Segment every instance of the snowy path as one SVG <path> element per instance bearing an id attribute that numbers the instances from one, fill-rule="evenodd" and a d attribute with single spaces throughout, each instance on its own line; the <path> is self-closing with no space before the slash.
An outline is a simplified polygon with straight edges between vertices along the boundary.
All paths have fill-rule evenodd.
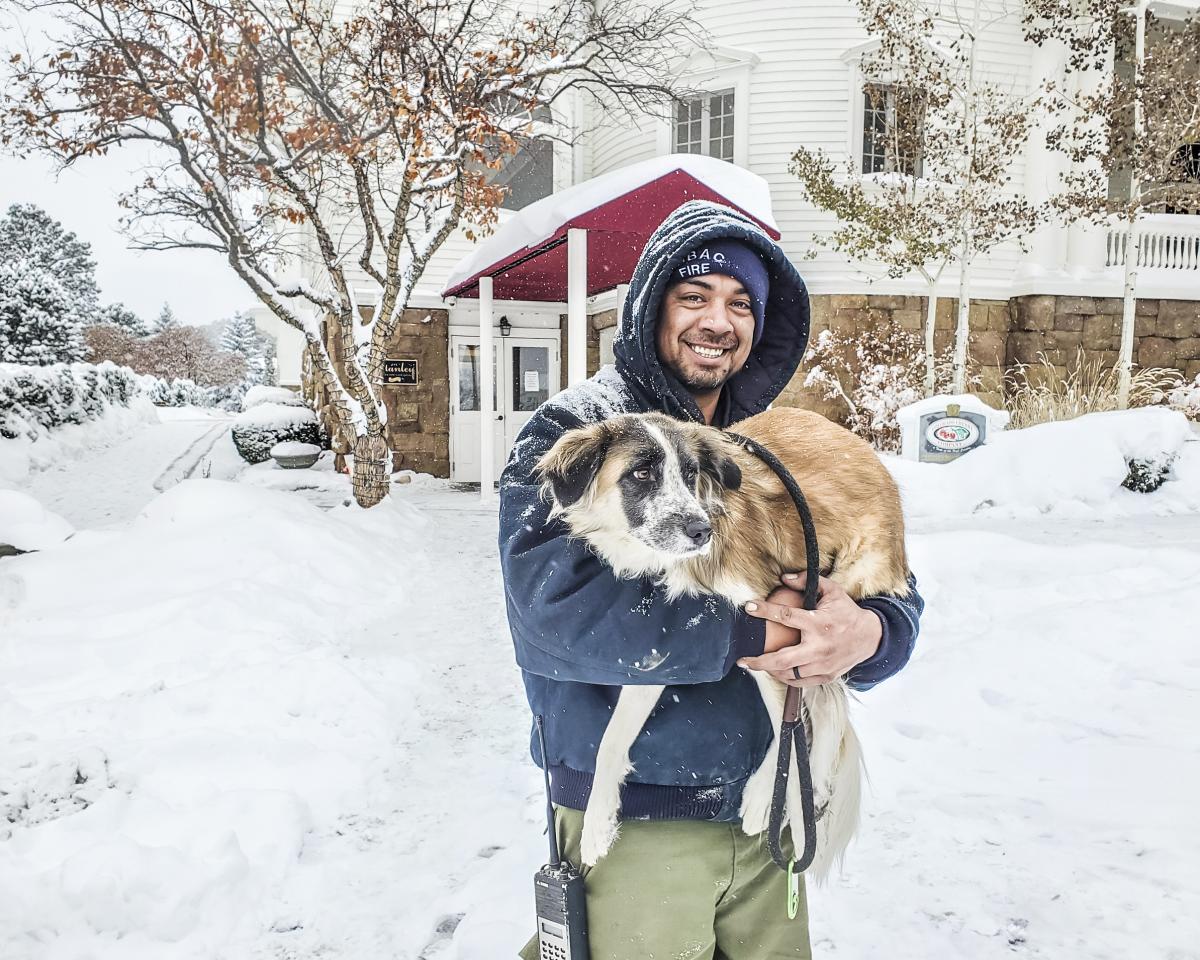
<path id="1" fill-rule="evenodd" d="M 531 929 L 531 873 L 544 859 L 539 779 L 527 755 L 528 714 L 506 627 L 497 558 L 495 512 L 441 484 L 395 486 L 393 502 L 369 512 L 313 509 L 298 495 L 209 480 L 172 485 L 135 524 L 77 536 L 57 550 L 0 560 L 0 957 L 11 960 L 509 960 Z M 910 554 L 929 606 L 914 661 L 900 676 L 861 696 L 854 710 L 871 775 L 862 828 L 841 875 L 810 895 L 814 948 L 823 960 L 1200 960 L 1194 905 L 1200 849 L 1191 809 L 1200 787 L 1200 753 L 1195 744 L 1200 668 L 1190 636 L 1200 615 L 1200 514 L 1116 520 L 967 518 L 911 525 Z M 141 474 L 107 494 L 113 519 L 202 458 L 213 424 L 152 425 L 111 465 L 96 456 L 92 477 L 134 462 Z M 95 510 L 84 486 L 65 484 L 60 510 L 75 519 Z"/>
<path id="2" fill-rule="evenodd" d="M 166 409 L 160 411 L 159 422 L 147 424 L 115 444 L 32 474 L 23 487 L 45 507 L 63 516 L 79 529 L 87 529 L 129 521 L 157 494 L 189 476 L 209 448 L 228 428 L 228 420 Z"/>

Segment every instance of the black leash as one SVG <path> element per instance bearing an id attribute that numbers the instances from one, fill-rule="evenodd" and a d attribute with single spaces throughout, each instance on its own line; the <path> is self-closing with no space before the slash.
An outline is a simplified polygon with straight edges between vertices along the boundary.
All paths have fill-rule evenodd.
<path id="1" fill-rule="evenodd" d="M 773 862 L 789 874 L 788 913 L 794 918 L 798 904 L 798 878 L 811 864 L 815 854 L 816 838 L 816 819 L 814 795 L 800 689 L 788 685 L 779 737 L 779 746 L 768 828 L 767 843 Z M 791 497 L 799 515 L 804 534 L 807 573 L 803 601 L 805 610 L 815 610 L 819 599 L 820 558 L 814 523 L 804 495 L 793 476 L 776 456 L 756 441 L 738 434 L 727 432 L 728 437 L 765 463 L 778 477 Z M 796 754 L 801 793 L 805 840 L 802 854 L 789 860 L 782 851 L 781 837 L 792 749 Z M 796 838 L 793 823 L 793 844 Z"/>

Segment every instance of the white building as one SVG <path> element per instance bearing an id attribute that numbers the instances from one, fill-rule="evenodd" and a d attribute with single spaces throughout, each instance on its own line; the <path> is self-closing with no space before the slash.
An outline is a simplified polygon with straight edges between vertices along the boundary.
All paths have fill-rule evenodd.
<path id="1" fill-rule="evenodd" d="M 519 208 L 550 194 L 639 163 L 676 153 L 703 154 L 740 166 L 765 180 L 782 245 L 800 268 L 814 297 L 814 315 L 856 306 L 863 296 L 873 296 L 872 307 L 904 308 L 898 297 L 924 295 L 923 280 L 889 280 L 879 271 L 822 248 L 809 260 L 814 238 L 832 230 L 833 218 L 808 202 L 799 181 L 788 170 L 796 146 L 821 147 L 836 160 L 853 159 L 860 176 L 879 172 L 880 158 L 872 151 L 872 129 L 883 119 L 867 104 L 859 61 L 872 47 L 852 3 L 835 0 L 799 4 L 786 0 L 698 3 L 693 14 L 712 47 L 691 57 L 683 79 L 703 94 L 678 106 L 672 117 L 646 117 L 637 123 L 601 115 L 581 98 L 570 105 L 567 123 L 586 132 L 572 148 L 544 143 L 517 154 L 502 175 L 513 188 L 507 205 Z M 1069 315 L 1068 329 L 1113 314 L 1111 299 L 1121 297 L 1122 277 L 1106 230 L 1076 226 L 1044 228 L 1032 241 L 1028 254 L 1008 245 L 975 260 L 971 297 L 1003 304 L 1033 297 L 1049 320 L 998 331 L 989 346 L 994 356 L 983 361 L 998 369 L 1014 358 L 1009 332 L 1037 330 L 1042 339 L 1018 344 L 1067 348 L 1054 339 L 1054 315 Z M 436 390 L 421 395 L 415 416 L 446 437 L 447 457 L 424 452 L 408 461 L 417 468 L 440 472 L 445 459 L 455 479 L 479 479 L 477 441 L 479 417 L 458 402 L 479 390 L 460 378 L 466 354 L 474 364 L 480 340 L 478 303 L 474 299 L 442 297 L 457 269 L 475 248 L 460 230 L 446 243 L 427 270 L 409 304 L 439 321 L 430 331 L 445 353 L 450 412 L 448 429 L 428 414 L 428 404 L 440 402 Z M 1171 340 L 1173 363 L 1200 364 L 1200 215 L 1160 214 L 1147 219 L 1148 232 L 1163 239 L 1138 281 L 1140 299 L 1193 302 L 1190 308 L 1171 307 L 1169 323 L 1139 331 L 1139 336 Z M 1062 75 L 1064 54 L 1050 45 L 1040 48 L 1023 42 L 1017 11 L 993 24 L 983 36 L 979 68 L 983 76 L 1009 85 L 1017 93 L 1033 89 L 1042 78 Z M 513 341 L 546 351 L 537 362 L 547 370 L 540 393 L 559 386 L 566 302 L 498 301 L 492 315 L 499 338 L 501 316 Z M 1036 200 L 1048 196 L 1061 163 L 1036 136 L 1014 171 L 1013 188 Z M 615 323 L 619 277 L 606 290 L 589 290 L 586 312 L 593 329 Z M 512 359 L 501 356 L 497 367 L 497 410 L 500 417 L 522 405 L 513 391 Z M 298 334 L 280 331 L 281 377 L 285 383 L 298 381 Z M 495 456 L 499 462 L 516 432 L 511 421 L 496 437 Z M 957 273 L 944 275 L 938 295 L 953 298 L 957 293 Z M 422 427 L 392 439 L 399 454 L 410 437 L 431 432 Z M 1107 352 L 1103 322 L 1089 348 Z M 1002 11 L 995 0 L 984 0 L 985 20 Z M 599 336 L 601 361 L 612 335 Z M 512 213 L 502 212 L 500 235 Z"/>

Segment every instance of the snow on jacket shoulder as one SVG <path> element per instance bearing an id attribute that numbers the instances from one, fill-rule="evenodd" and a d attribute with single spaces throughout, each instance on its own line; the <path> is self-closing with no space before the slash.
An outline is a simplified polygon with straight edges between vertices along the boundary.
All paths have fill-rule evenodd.
<path id="1" fill-rule="evenodd" d="M 649 241 L 632 280 L 614 346 L 616 364 L 545 402 L 520 433 L 501 478 L 499 545 L 510 628 L 532 711 L 545 717 L 554 800 L 579 809 L 586 805 L 597 749 L 622 684 L 661 684 L 669 687 L 630 752 L 634 768 L 622 793 L 623 816 L 735 819 L 742 783 L 763 758 L 773 733 L 753 680 L 734 661 L 763 651 L 764 624 L 716 597 L 681 597 L 668 601 L 663 590 L 651 581 L 621 580 L 584 543 L 572 539 L 540 494 L 535 465 L 565 431 L 627 412 L 657 411 L 700 422 L 703 418 L 688 392 L 658 362 L 653 330 L 672 271 L 696 244 L 717 237 L 739 238 L 755 248 L 772 275 L 764 332 L 743 369 L 725 385 L 714 424 L 723 427 L 766 409 L 791 378 L 804 351 L 809 325 L 808 296 L 802 280 L 781 250 L 753 221 L 730 208 L 694 201 L 673 212 Z M 885 628 L 879 653 L 849 678 L 855 686 L 868 687 L 901 669 L 912 649 L 921 603 L 915 592 L 908 599 L 874 598 L 862 604 L 876 610 Z M 535 741 L 530 745 L 535 761 L 542 762 Z"/>

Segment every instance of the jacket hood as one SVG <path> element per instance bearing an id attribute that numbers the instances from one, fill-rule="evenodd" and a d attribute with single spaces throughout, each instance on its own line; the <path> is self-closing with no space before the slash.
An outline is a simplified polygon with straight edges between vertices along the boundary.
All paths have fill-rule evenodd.
<path id="1" fill-rule="evenodd" d="M 672 212 L 650 238 L 634 271 L 614 345 L 615 365 L 624 379 L 645 394 L 649 405 L 681 419 L 704 420 L 688 390 L 660 363 L 656 346 L 656 327 L 663 296 L 677 268 L 692 248 L 719 237 L 744 241 L 759 253 L 770 274 L 770 288 L 766 306 L 764 332 L 742 368 L 724 385 L 714 424 L 723 427 L 765 410 L 789 382 L 802 359 L 809 335 L 810 317 L 809 298 L 803 279 L 778 245 L 751 218 L 731 208 L 706 201 L 689 201 Z"/>

